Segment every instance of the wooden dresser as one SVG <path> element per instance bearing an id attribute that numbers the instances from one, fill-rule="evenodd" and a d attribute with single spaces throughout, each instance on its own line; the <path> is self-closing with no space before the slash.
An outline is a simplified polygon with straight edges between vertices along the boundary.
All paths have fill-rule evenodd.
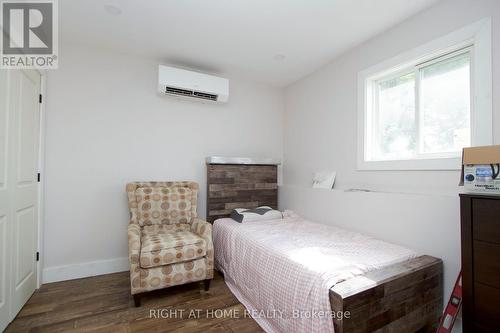
<path id="1" fill-rule="evenodd" d="M 461 206 L 461 230 L 462 252 L 462 269 L 463 275 L 462 279 L 463 291 L 463 333 L 500 332 L 500 196 L 472 194 L 460 194 Z"/>

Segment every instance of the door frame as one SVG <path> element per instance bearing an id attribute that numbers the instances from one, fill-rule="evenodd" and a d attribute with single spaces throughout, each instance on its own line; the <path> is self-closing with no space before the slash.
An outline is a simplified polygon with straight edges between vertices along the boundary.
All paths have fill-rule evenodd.
<path id="1" fill-rule="evenodd" d="M 46 70 L 39 70 L 35 69 L 40 75 L 40 93 L 42 96 L 42 103 L 39 104 L 39 110 L 40 114 L 39 119 L 39 137 L 38 170 L 40 174 L 40 181 L 38 184 L 38 229 L 37 251 L 39 254 L 39 259 L 36 264 L 37 272 L 37 289 L 39 289 L 42 284 L 43 264 L 43 255 L 42 250 L 44 246 L 45 206 L 45 181 L 44 183 L 45 175 L 45 120 L 46 100 L 47 96 L 46 92 L 47 72 Z"/>

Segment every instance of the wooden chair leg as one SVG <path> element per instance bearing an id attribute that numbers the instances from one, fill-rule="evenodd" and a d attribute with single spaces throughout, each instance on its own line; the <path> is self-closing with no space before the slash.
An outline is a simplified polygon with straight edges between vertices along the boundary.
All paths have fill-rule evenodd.
<path id="1" fill-rule="evenodd" d="M 141 306 L 141 302 L 140 295 L 138 294 L 134 294 L 136 295 L 133 295 L 135 307 L 139 307 Z"/>
<path id="2" fill-rule="evenodd" d="M 204 286 L 204 290 L 207 291 L 209 290 L 210 286 L 211 279 L 207 279 L 203 281 Z"/>

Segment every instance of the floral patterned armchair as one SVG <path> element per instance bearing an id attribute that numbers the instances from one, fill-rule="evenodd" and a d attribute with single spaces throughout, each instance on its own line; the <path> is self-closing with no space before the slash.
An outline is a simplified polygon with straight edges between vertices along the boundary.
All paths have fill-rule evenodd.
<path id="1" fill-rule="evenodd" d="M 140 294 L 150 291 L 197 281 L 204 281 L 205 291 L 209 289 L 210 282 L 213 277 L 214 254 L 212 239 L 212 227 L 210 223 L 197 218 L 197 205 L 198 183 L 183 181 L 181 182 L 136 182 L 127 184 L 126 188 L 130 213 L 130 219 L 128 227 L 128 235 L 131 290 L 136 306 L 140 306 Z"/>

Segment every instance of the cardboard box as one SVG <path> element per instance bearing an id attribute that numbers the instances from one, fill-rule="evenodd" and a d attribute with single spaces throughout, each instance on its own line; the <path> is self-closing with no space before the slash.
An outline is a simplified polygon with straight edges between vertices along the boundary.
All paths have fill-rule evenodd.
<path id="1" fill-rule="evenodd" d="M 463 148 L 462 162 L 462 169 L 460 185 L 463 185 L 466 192 L 500 194 L 500 145 L 490 146 Z"/>

